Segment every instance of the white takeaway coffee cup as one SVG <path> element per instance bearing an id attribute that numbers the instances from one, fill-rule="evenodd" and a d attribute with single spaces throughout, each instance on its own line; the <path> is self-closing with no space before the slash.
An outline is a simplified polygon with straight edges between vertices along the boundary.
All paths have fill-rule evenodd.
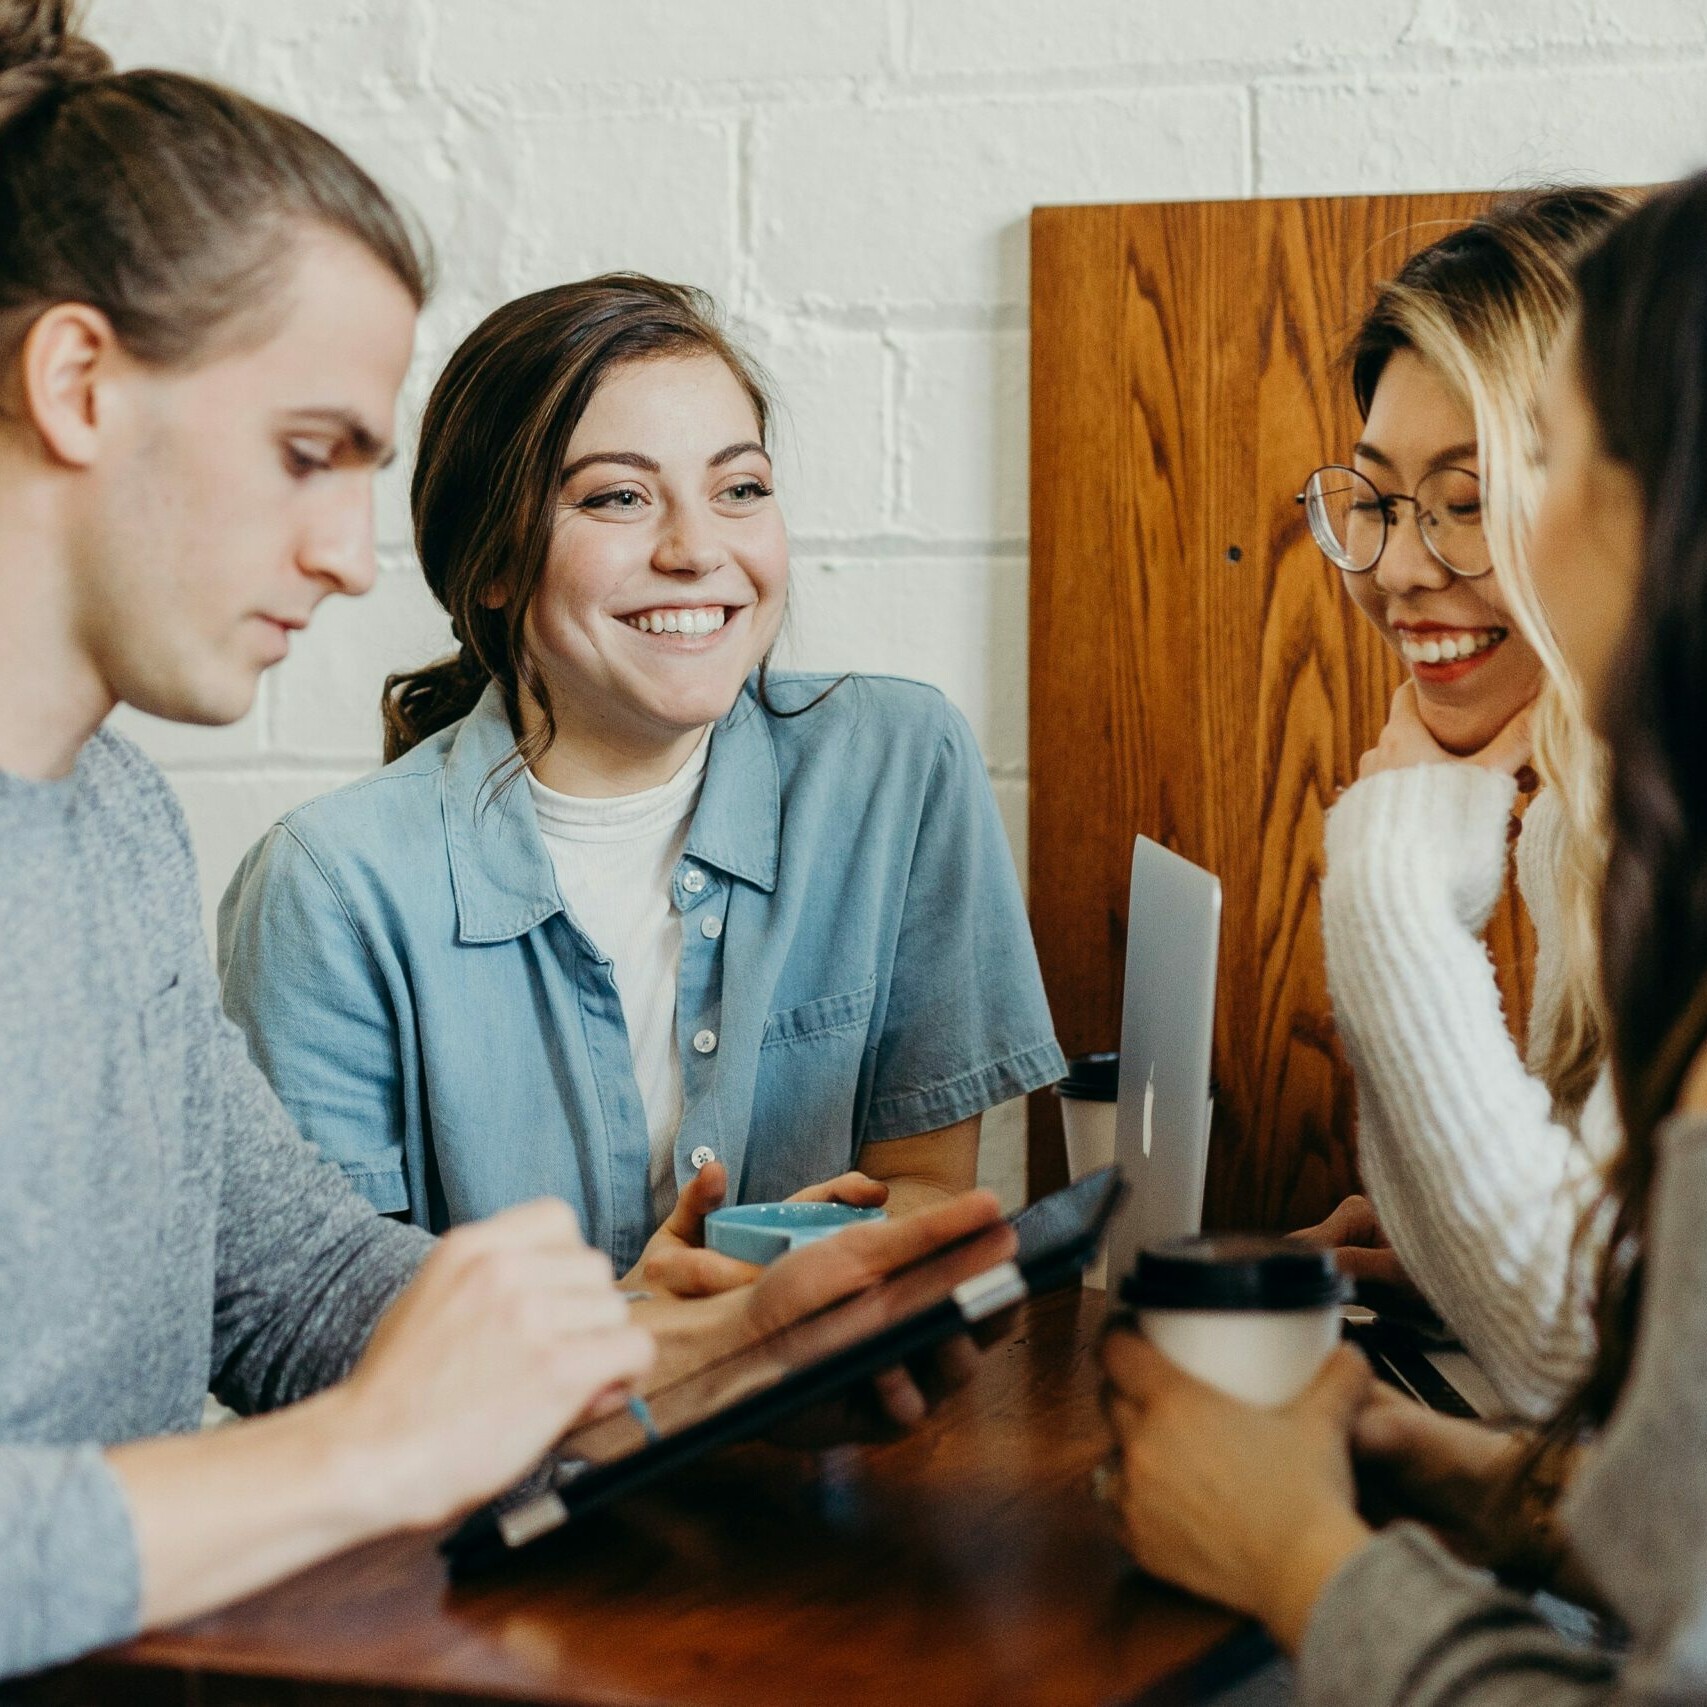
<path id="1" fill-rule="evenodd" d="M 1076 1182 L 1114 1162 L 1118 1085 L 1119 1053 L 1109 1052 L 1076 1056 L 1068 1062 L 1068 1075 L 1054 1087 L 1060 1103 L 1070 1181 Z M 1083 1285 L 1099 1289 L 1106 1288 L 1106 1245 L 1084 1270 Z"/>
<path id="2" fill-rule="evenodd" d="M 1243 1401 L 1268 1408 L 1288 1403 L 1308 1386 L 1341 1339 L 1341 1304 L 1350 1294 L 1350 1283 L 1340 1272 L 1331 1252 L 1276 1238 L 1247 1235 L 1212 1235 L 1174 1241 L 1141 1250 L 1135 1271 L 1121 1282 L 1120 1297 L 1135 1313 L 1138 1330 L 1172 1361 L 1199 1379 Z"/>

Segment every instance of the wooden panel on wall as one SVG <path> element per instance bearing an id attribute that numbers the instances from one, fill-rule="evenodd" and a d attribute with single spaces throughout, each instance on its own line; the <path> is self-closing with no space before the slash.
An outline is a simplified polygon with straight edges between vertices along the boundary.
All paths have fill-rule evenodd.
<path id="1" fill-rule="evenodd" d="M 1295 495 L 1312 467 L 1348 457 L 1358 417 L 1336 360 L 1377 282 L 1436 234 L 1486 205 L 1484 196 L 1456 195 L 1037 209 L 1032 220 L 1030 871 L 1032 917 L 1058 1032 L 1068 1054 L 1118 1047 L 1130 849 L 1136 832 L 1150 835 L 1221 875 L 1225 901 L 1215 1059 L 1217 1099 L 1205 1225 L 1290 1228 L 1316 1219 L 1355 1186 L 1353 1083 L 1334 1035 L 1323 967 L 1318 896 L 1324 815 L 1381 729 L 1401 666 L 1351 604 L 1310 538 Z M 1030 1160 L 1034 1196 L 1065 1179 L 1057 1113 L 1047 1092 L 1032 1100 Z M 1489 933 L 1513 1015 L 1526 1011 L 1516 900 L 1508 894 Z"/>

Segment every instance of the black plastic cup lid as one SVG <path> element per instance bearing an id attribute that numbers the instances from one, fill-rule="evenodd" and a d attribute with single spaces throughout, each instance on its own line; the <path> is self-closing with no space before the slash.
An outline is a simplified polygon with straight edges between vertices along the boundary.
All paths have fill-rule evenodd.
<path id="1" fill-rule="evenodd" d="M 1130 1307 L 1148 1309 L 1292 1311 L 1321 1308 L 1341 1302 L 1351 1295 L 1350 1282 L 1339 1270 L 1332 1252 L 1277 1238 L 1253 1235 L 1212 1235 L 1173 1241 L 1141 1251 L 1135 1273 L 1122 1280 L 1119 1297 Z"/>
<path id="2" fill-rule="evenodd" d="M 1078 1056 L 1069 1060 L 1067 1077 L 1058 1082 L 1055 1088 L 1061 1097 L 1085 1100 L 1116 1101 L 1118 1097 L 1119 1052 L 1104 1052 Z"/>

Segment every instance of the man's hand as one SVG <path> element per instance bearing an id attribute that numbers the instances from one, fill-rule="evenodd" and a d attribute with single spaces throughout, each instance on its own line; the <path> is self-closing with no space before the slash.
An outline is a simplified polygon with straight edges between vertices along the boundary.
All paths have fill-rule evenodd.
<path id="1" fill-rule="evenodd" d="M 702 1297 L 726 1291 L 755 1281 L 762 1267 L 704 1248 L 705 1217 L 722 1205 L 727 1189 L 727 1171 L 720 1161 L 704 1165 L 683 1190 L 672 1213 L 649 1240 L 632 1272 L 623 1280 L 624 1287 L 683 1297 Z M 889 1196 L 888 1186 L 859 1172 L 850 1172 L 795 1193 L 787 1201 L 830 1201 L 858 1207 L 883 1207 Z"/>
<path id="2" fill-rule="evenodd" d="M 1426 1524 L 1461 1558 L 1526 1587 L 1545 1587 L 1591 1608 L 1601 1603 L 1601 1592 L 1570 1553 L 1568 1541 L 1555 1524 L 1556 1502 L 1577 1465 L 1574 1453 L 1530 1473 L 1524 1468 L 1535 1443 L 1527 1432 L 1441 1415 L 1378 1383 L 1354 1426 L 1352 1438 L 1365 1511 L 1377 1522 L 1406 1517 Z"/>
<path id="3" fill-rule="evenodd" d="M 525 1474 L 575 1421 L 610 1407 L 654 1362 L 652 1335 L 629 1321 L 629 1304 L 616 1289 L 607 1257 L 583 1243 L 573 1212 L 559 1200 L 543 1199 L 448 1232 L 379 1323 L 357 1368 L 327 1399 L 337 1399 L 336 1431 L 345 1441 L 371 1447 L 395 1504 L 389 1515 L 396 1524 L 430 1525 L 460 1514 Z"/>
<path id="4" fill-rule="evenodd" d="M 867 1288 L 893 1272 L 973 1234 L 984 1234 L 956 1257 L 956 1266 L 969 1277 L 1014 1254 L 1018 1238 L 1001 1216 L 1000 1205 L 992 1192 L 977 1189 L 905 1218 L 861 1223 L 785 1255 L 763 1270 L 746 1305 L 746 1326 L 758 1338 Z"/>
<path id="5" fill-rule="evenodd" d="M 897 1220 L 857 1225 L 777 1260 L 753 1287 L 746 1327 L 758 1338 L 872 1286 L 886 1275 L 963 1238 L 970 1241 L 954 1254 L 951 1279 L 967 1279 L 1012 1256 L 1018 1241 L 992 1192 L 974 1191 Z M 887 1370 L 875 1378 L 870 1389 L 800 1419 L 787 1438 L 793 1444 L 821 1446 L 841 1440 L 879 1436 L 916 1427 L 947 1394 L 966 1382 L 976 1364 L 976 1351 L 968 1339 L 959 1335 L 908 1367 Z"/>
<path id="6" fill-rule="evenodd" d="M 612 1407 L 654 1361 L 653 1337 L 630 1321 L 605 1257 L 583 1244 L 572 1212 L 561 1202 L 543 1199 L 446 1234 L 377 1325 L 360 1363 L 344 1383 L 266 1416 L 199 1433 L 130 1442 L 110 1449 L 107 1459 L 124 1490 L 137 1542 L 143 1628 L 190 1617 L 247 1594 L 341 1550 L 397 1529 L 427 1527 L 460 1514 L 520 1478 L 574 1422 Z"/>

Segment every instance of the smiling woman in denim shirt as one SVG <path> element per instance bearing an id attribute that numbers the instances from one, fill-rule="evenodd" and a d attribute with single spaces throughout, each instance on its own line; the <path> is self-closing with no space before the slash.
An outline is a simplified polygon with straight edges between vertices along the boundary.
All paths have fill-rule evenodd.
<path id="1" fill-rule="evenodd" d="M 766 444 L 771 407 L 755 369 L 696 290 L 616 274 L 536 293 L 493 312 L 454 355 L 426 408 L 412 493 L 418 555 L 461 647 L 456 656 L 386 683 L 387 767 L 284 817 L 243 861 L 220 909 L 220 959 L 226 1005 L 291 1113 L 377 1207 L 437 1230 L 541 1194 L 565 1197 L 620 1270 L 676 1291 L 714 1290 L 751 1272 L 700 1247 L 703 1215 L 724 1197 L 760 1202 L 803 1192 L 906 1211 L 973 1184 L 982 1111 L 1062 1075 L 1026 917 L 983 763 L 967 724 L 935 689 L 889 678 L 788 675 L 765 667 L 787 604 L 788 543 Z"/>

